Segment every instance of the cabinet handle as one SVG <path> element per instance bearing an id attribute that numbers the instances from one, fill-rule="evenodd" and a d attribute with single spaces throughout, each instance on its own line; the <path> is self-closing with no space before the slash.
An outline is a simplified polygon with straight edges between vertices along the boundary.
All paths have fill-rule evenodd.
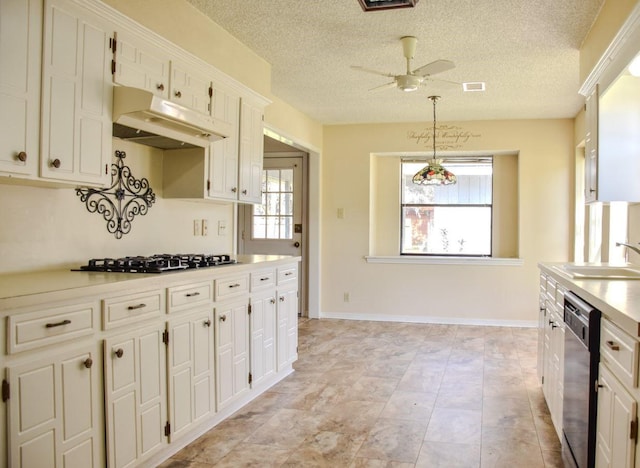
<path id="1" fill-rule="evenodd" d="M 146 305 L 145 303 L 144 303 L 140 303 L 140 304 L 128 306 L 128 308 L 126 309 L 131 310 L 141 309 L 147 306 Z"/>
<path id="2" fill-rule="evenodd" d="M 553 320 L 549 320 L 548 322 L 550 326 L 551 325 L 554 323 Z"/>
<path id="3" fill-rule="evenodd" d="M 620 347 L 613 341 L 606 341 L 606 344 L 609 349 L 613 351 L 619 351 Z"/>
<path id="4" fill-rule="evenodd" d="M 71 320 L 67 319 L 63 320 L 64 321 L 53 323 L 48 323 L 44 326 L 47 328 L 52 328 L 66 325 L 71 324 Z"/>
<path id="5" fill-rule="evenodd" d="M 232 189 L 231 187 L 231 192 L 236 193 L 237 191 L 237 187 L 233 187 Z"/>
<path id="6" fill-rule="evenodd" d="M 275 304 L 276 302 L 277 301 L 273 298 L 271 298 L 270 301 L 271 304 Z"/>
<path id="7" fill-rule="evenodd" d="M 163 83 L 161 83 L 157 85 L 156 88 L 161 91 L 164 91 L 164 87 Z"/>
<path id="8" fill-rule="evenodd" d="M 193 297 L 198 296 L 201 294 L 198 292 L 194 292 L 192 293 L 188 293 L 184 296 L 189 297 Z"/>
<path id="9" fill-rule="evenodd" d="M 285 276 L 290 276 L 294 273 L 290 272 L 287 272 L 286 271 Z"/>
<path id="10" fill-rule="evenodd" d="M 56 168 L 60 168 L 61 164 L 61 161 L 57 158 L 51 161 L 50 162 L 50 166 Z"/>
<path id="11" fill-rule="evenodd" d="M 242 194 L 246 195 L 248 193 L 247 190 L 248 189 L 244 189 L 243 191 L 242 189 Z"/>
<path id="12" fill-rule="evenodd" d="M 222 315 L 219 317 L 220 321 L 221 321 L 225 322 L 226 320 L 226 315 Z"/>
<path id="13" fill-rule="evenodd" d="M 83 363 L 84 366 L 88 369 L 90 369 L 91 368 L 93 364 L 93 360 L 89 357 Z"/>
<path id="14" fill-rule="evenodd" d="M 27 160 L 27 153 L 23 151 L 20 151 L 16 156 L 16 157 L 19 161 L 24 162 Z"/>
<path id="15" fill-rule="evenodd" d="M 229 288 L 233 288 L 240 287 L 240 284 L 236 283 L 228 286 Z"/>
<path id="16" fill-rule="evenodd" d="M 174 93 L 175 97 L 180 98 L 182 97 L 181 91 L 177 91 Z"/>
<path id="17" fill-rule="evenodd" d="M 212 322 L 210 321 L 212 320 L 208 319 L 202 323 L 206 327 L 210 327 Z"/>
<path id="18" fill-rule="evenodd" d="M 552 330 L 553 329 L 554 329 L 558 327 L 558 325 L 554 323 L 551 325 Z"/>
<path id="19" fill-rule="evenodd" d="M 285 297 L 284 296 L 280 296 L 279 298 L 280 302 L 284 302 L 285 301 Z"/>
<path id="20" fill-rule="evenodd" d="M 271 279 L 268 277 L 264 277 L 260 278 L 260 281 L 265 281 Z"/>
<path id="21" fill-rule="evenodd" d="M 591 193 L 594 193 L 596 190 L 592 188 L 588 191 Z"/>
<path id="22" fill-rule="evenodd" d="M 122 348 L 118 348 L 114 353 L 117 358 L 122 358 L 124 354 L 124 350 Z"/>

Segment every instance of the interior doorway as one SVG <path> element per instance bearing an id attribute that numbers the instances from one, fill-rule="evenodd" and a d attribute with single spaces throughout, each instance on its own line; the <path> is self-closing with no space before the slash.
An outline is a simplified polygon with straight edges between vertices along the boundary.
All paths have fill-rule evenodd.
<path id="1" fill-rule="evenodd" d="M 307 208 L 308 204 L 308 153 L 302 151 L 265 135 L 262 183 L 263 205 L 239 205 L 238 218 L 238 251 L 242 254 L 266 254 L 299 256 L 302 258 L 299 271 L 299 306 L 300 316 L 308 317 L 308 234 Z"/>

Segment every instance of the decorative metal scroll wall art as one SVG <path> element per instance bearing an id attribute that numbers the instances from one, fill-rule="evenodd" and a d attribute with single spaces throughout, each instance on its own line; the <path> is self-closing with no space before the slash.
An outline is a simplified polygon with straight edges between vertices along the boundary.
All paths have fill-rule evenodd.
<path id="1" fill-rule="evenodd" d="M 119 240 L 124 235 L 129 233 L 131 229 L 131 224 L 135 216 L 147 214 L 150 207 L 155 201 L 156 197 L 149 185 L 149 181 L 145 178 L 137 179 L 132 176 L 130 167 L 124 165 L 123 161 L 126 156 L 125 151 L 115 151 L 116 163 L 112 164 L 111 174 L 112 180 L 111 186 L 105 189 L 77 188 L 76 193 L 85 204 L 88 212 L 101 214 L 107 223 L 107 230 Z"/>

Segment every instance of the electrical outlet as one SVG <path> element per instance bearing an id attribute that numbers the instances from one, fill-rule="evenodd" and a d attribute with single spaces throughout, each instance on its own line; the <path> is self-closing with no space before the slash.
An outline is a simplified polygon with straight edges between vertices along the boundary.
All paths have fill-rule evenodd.
<path id="1" fill-rule="evenodd" d="M 348 292 L 344 292 L 343 297 L 344 302 L 350 302 L 350 293 Z"/>
<path id="2" fill-rule="evenodd" d="M 219 220 L 218 223 L 218 236 L 225 236 L 226 234 L 226 221 L 222 220 Z"/>
<path id="3" fill-rule="evenodd" d="M 201 231 L 201 223 L 199 219 L 195 219 L 193 225 L 193 235 L 196 236 L 200 236 L 202 232 Z"/>
<path id="4" fill-rule="evenodd" d="M 206 219 L 202 219 L 202 236 L 208 236 L 208 220 Z"/>

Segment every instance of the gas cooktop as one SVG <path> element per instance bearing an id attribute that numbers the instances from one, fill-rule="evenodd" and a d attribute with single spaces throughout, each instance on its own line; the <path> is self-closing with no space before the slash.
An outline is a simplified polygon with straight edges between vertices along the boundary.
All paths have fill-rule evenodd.
<path id="1" fill-rule="evenodd" d="M 180 270 L 211 267 L 236 263 L 236 260 L 227 255 L 197 254 L 158 254 L 149 256 L 136 256 L 117 258 L 108 258 L 90 259 L 87 264 L 74 271 L 118 272 L 139 273 L 159 273 Z"/>

